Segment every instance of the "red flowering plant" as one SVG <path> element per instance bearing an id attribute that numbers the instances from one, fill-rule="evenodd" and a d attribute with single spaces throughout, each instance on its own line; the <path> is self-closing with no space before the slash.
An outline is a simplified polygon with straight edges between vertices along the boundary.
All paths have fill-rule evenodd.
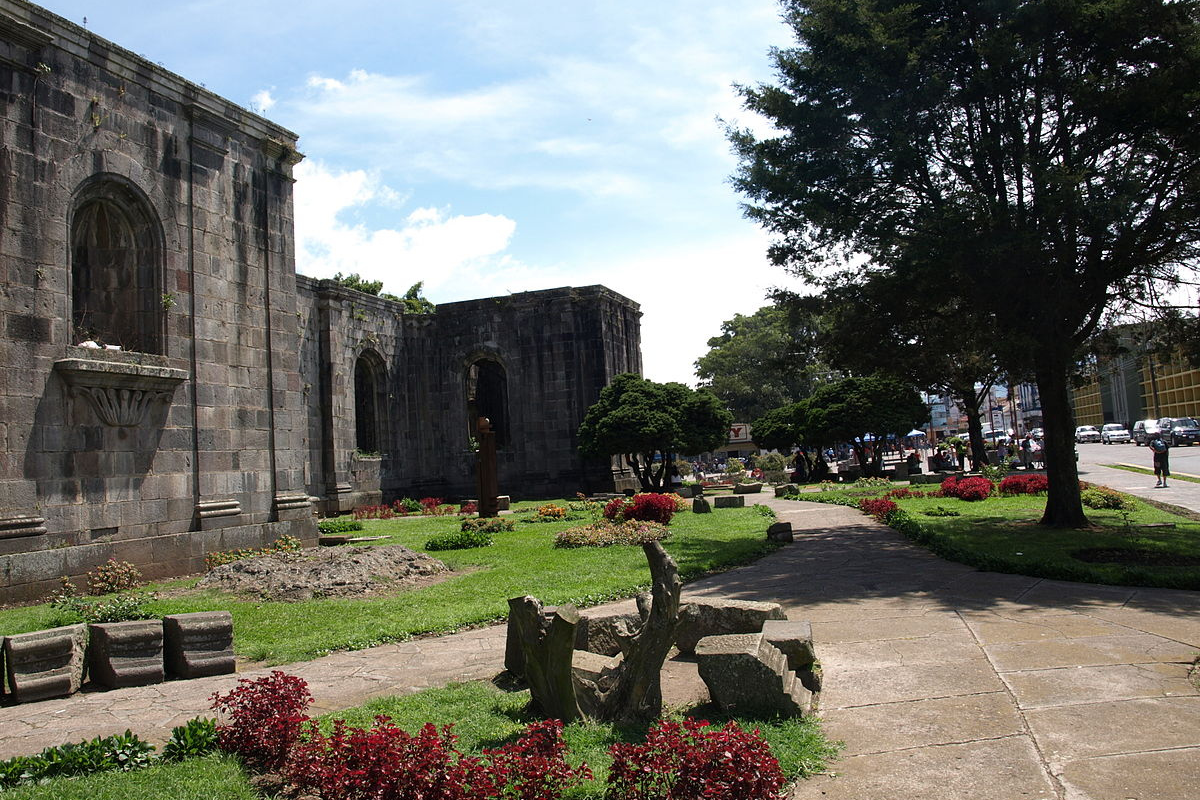
<path id="1" fill-rule="evenodd" d="M 999 491 L 1001 495 L 1039 494 L 1048 491 L 1048 478 L 1043 474 L 1021 474 L 1017 475 L 1009 475 L 1002 480 L 999 486 Z"/>
<path id="2" fill-rule="evenodd" d="M 889 498 L 874 498 L 876 499 L 865 498 L 859 501 L 859 508 L 865 513 L 870 515 L 880 522 L 886 522 L 890 514 L 898 510 L 898 505 Z"/>
<path id="3" fill-rule="evenodd" d="M 285 761 L 308 718 L 304 713 L 313 699 L 303 679 L 275 670 L 267 676 L 256 679 L 240 678 L 237 686 L 227 694 L 214 693 L 211 697 L 211 708 L 227 721 L 216 725 L 218 749 L 240 756 L 246 765 L 253 770 L 267 772 L 277 770 Z"/>
<path id="4" fill-rule="evenodd" d="M 606 800 L 741 800 L 777 797 L 786 783 L 777 760 L 758 731 L 746 732 L 732 720 L 720 729 L 708 730 L 706 722 L 686 718 L 683 722 L 661 721 L 647 732 L 645 745 L 616 743 L 610 747 L 613 762 L 609 775 Z"/>
<path id="5" fill-rule="evenodd" d="M 676 503 L 672 495 L 652 493 L 639 493 L 630 498 L 615 498 L 606 505 L 603 513 L 606 519 L 619 522 L 629 520 L 656 522 L 667 525 L 676 512 Z"/>
<path id="6" fill-rule="evenodd" d="M 982 477 L 966 477 L 959 479 L 954 476 L 950 476 L 940 485 L 943 496 L 956 498 L 966 501 L 981 501 L 992 495 L 993 485 L 991 481 Z"/>

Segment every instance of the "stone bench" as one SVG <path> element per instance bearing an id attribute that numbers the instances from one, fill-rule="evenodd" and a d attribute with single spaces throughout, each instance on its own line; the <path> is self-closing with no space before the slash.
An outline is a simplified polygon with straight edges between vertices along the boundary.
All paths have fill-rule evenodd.
<path id="1" fill-rule="evenodd" d="M 89 625 L 88 667 L 90 680 L 97 685 L 108 689 L 147 685 L 163 682 L 165 675 L 163 653 L 163 621 L 155 619 Z"/>
<path id="2" fill-rule="evenodd" d="M 796 484 L 792 484 L 784 484 L 774 487 L 774 493 L 776 497 L 782 497 L 786 495 L 795 494 L 799 494 L 799 488 Z"/>
<path id="3" fill-rule="evenodd" d="M 163 645 L 165 669 L 167 676 L 186 679 L 234 673 L 236 668 L 233 646 L 233 625 L 231 613 L 227 611 L 214 611 L 169 615 L 163 618 Z"/>
<path id="4" fill-rule="evenodd" d="M 761 492 L 763 485 L 760 481 L 755 483 L 740 483 L 735 485 L 733 489 L 735 494 L 752 494 Z"/>
<path id="5" fill-rule="evenodd" d="M 745 499 L 743 495 L 725 495 L 723 496 L 717 496 L 713 498 L 713 504 L 715 508 L 741 508 L 745 506 Z"/>
<path id="6" fill-rule="evenodd" d="M 789 667 L 787 657 L 761 633 L 744 633 L 704 637 L 697 645 L 695 652 L 700 676 L 708 688 L 712 700 L 723 710 L 730 713 L 747 713 L 768 716 L 779 714 L 785 716 L 800 716 L 811 711 L 812 694 Z"/>

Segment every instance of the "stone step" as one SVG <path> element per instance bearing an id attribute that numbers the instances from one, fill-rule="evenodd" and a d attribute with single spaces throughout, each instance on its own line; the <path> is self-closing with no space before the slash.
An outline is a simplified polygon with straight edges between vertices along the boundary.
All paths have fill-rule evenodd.
<path id="1" fill-rule="evenodd" d="M 713 701 L 726 712 L 768 715 L 801 716 L 811 709 L 811 693 L 787 666 L 787 656 L 770 643 L 762 633 L 742 633 L 704 637 L 697 645 L 695 651 L 700 676 L 708 688 Z"/>

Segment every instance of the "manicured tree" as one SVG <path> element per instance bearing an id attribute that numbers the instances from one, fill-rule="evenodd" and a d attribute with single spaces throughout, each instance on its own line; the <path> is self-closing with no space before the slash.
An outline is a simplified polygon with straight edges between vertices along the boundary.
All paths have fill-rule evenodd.
<path id="1" fill-rule="evenodd" d="M 1049 489 L 1043 523 L 1058 526 L 1085 526 L 1074 459 L 1069 379 L 1081 347 L 1118 299 L 1139 297 L 1147 286 L 1171 282 L 1194 263 L 1200 243 L 1200 109 L 1200 3 L 1194 0 L 783 0 L 784 14 L 799 46 L 772 52 L 780 84 L 743 89 L 746 105 L 772 122 L 773 133 L 731 132 L 742 166 L 734 182 L 750 199 L 749 215 L 777 237 L 769 253 L 778 264 L 810 277 L 823 273 L 839 254 L 869 259 L 874 266 L 906 276 L 937 276 L 914 281 L 938 293 L 895 298 L 914 313 L 949 298 L 995 319 L 992 344 L 1003 362 L 1030 368 L 1044 408 Z"/>
<path id="2" fill-rule="evenodd" d="M 821 387 L 807 400 L 807 413 L 804 420 L 804 432 L 810 437 L 820 441 L 843 441 L 849 443 L 865 473 L 876 474 L 881 470 L 882 451 L 878 444 L 886 440 L 887 434 L 901 435 L 914 426 L 927 422 L 927 410 L 916 391 L 908 385 L 893 378 L 875 375 L 867 377 L 849 377 Z M 866 450 L 870 442 L 875 442 L 873 457 L 868 461 Z"/>
<path id="3" fill-rule="evenodd" d="M 579 429 L 579 447 L 583 455 L 593 457 L 624 455 L 645 491 L 662 491 L 666 486 L 673 454 L 695 455 L 718 447 L 726 441 L 733 417 L 709 391 L 692 389 L 680 383 L 656 383 L 632 373 L 617 375 L 601 393 L 599 400 L 589 408 Z"/>

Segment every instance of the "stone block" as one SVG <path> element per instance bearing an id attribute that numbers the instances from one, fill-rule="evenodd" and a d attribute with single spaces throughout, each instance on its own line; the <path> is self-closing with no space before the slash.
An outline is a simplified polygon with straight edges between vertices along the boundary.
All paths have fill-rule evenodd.
<path id="1" fill-rule="evenodd" d="M 713 498 L 715 508 L 741 508 L 745 506 L 745 497 L 739 494 L 733 495 L 717 496 Z"/>
<path id="2" fill-rule="evenodd" d="M 712 507 L 708 500 L 702 496 L 698 496 L 693 499 L 692 508 L 693 513 L 711 513 Z"/>
<path id="3" fill-rule="evenodd" d="M 699 642 L 696 649 L 698 671 L 713 700 L 722 710 L 737 714 L 798 716 L 808 712 L 811 707 L 811 693 L 787 666 L 786 656 L 759 634 L 735 634 L 707 637 Z"/>
<path id="4" fill-rule="evenodd" d="M 622 656 L 611 657 L 582 650 L 575 650 L 572 657 L 572 669 L 576 677 L 588 680 L 601 687 L 605 685 L 610 676 L 616 671 L 622 661 Z"/>
<path id="5" fill-rule="evenodd" d="M 767 534 L 767 538 L 773 541 L 790 542 L 794 541 L 793 531 L 790 522 L 775 522 L 768 527 Z"/>
<path id="6" fill-rule="evenodd" d="M 580 651 L 585 651 L 610 657 L 622 653 L 621 640 L 632 636 L 640 629 L 642 622 L 640 615 L 634 612 L 602 616 L 582 616 L 576 630 L 575 648 Z"/>
<path id="7" fill-rule="evenodd" d="M 798 672 L 805 669 L 810 669 L 816 660 L 812 637 L 811 623 L 804 621 L 779 620 L 769 620 L 763 623 L 762 632 L 766 641 L 781 651 L 786 656 L 789 669 Z"/>
<path id="8" fill-rule="evenodd" d="M 497 495 L 498 509 L 500 511 L 505 511 L 510 510 L 511 504 L 511 497 L 507 495 Z"/>
<path id="9" fill-rule="evenodd" d="M 760 481 L 755 483 L 740 483 L 735 485 L 733 489 L 734 493 L 739 495 L 744 494 L 752 494 L 761 492 L 763 485 Z"/>
<path id="10" fill-rule="evenodd" d="M 676 645 L 683 654 L 692 653 L 700 639 L 710 636 L 731 634 L 760 633 L 767 620 L 785 620 L 786 616 L 780 605 L 776 603 L 715 598 L 686 599 L 680 611 L 680 622 L 676 636 Z"/>
<path id="11" fill-rule="evenodd" d="M 80 624 L 4 637 L 2 646 L 9 689 L 14 701 L 20 703 L 70 695 L 79 689 L 83 679 L 85 648 L 87 637 L 87 626 Z"/>
<path id="12" fill-rule="evenodd" d="M 160 683 L 164 680 L 163 641 L 163 622 L 155 619 L 89 625 L 88 665 L 91 682 L 106 688 L 117 688 Z"/>
<path id="13" fill-rule="evenodd" d="M 776 497 L 782 497 L 791 494 L 798 494 L 799 490 L 797 484 L 784 484 L 774 487 L 774 493 Z"/>
<path id="14" fill-rule="evenodd" d="M 163 646 L 165 670 L 168 676 L 184 679 L 234 673 L 236 668 L 233 647 L 233 626 L 231 613 L 227 611 L 215 611 L 169 615 L 163 618 Z"/>

